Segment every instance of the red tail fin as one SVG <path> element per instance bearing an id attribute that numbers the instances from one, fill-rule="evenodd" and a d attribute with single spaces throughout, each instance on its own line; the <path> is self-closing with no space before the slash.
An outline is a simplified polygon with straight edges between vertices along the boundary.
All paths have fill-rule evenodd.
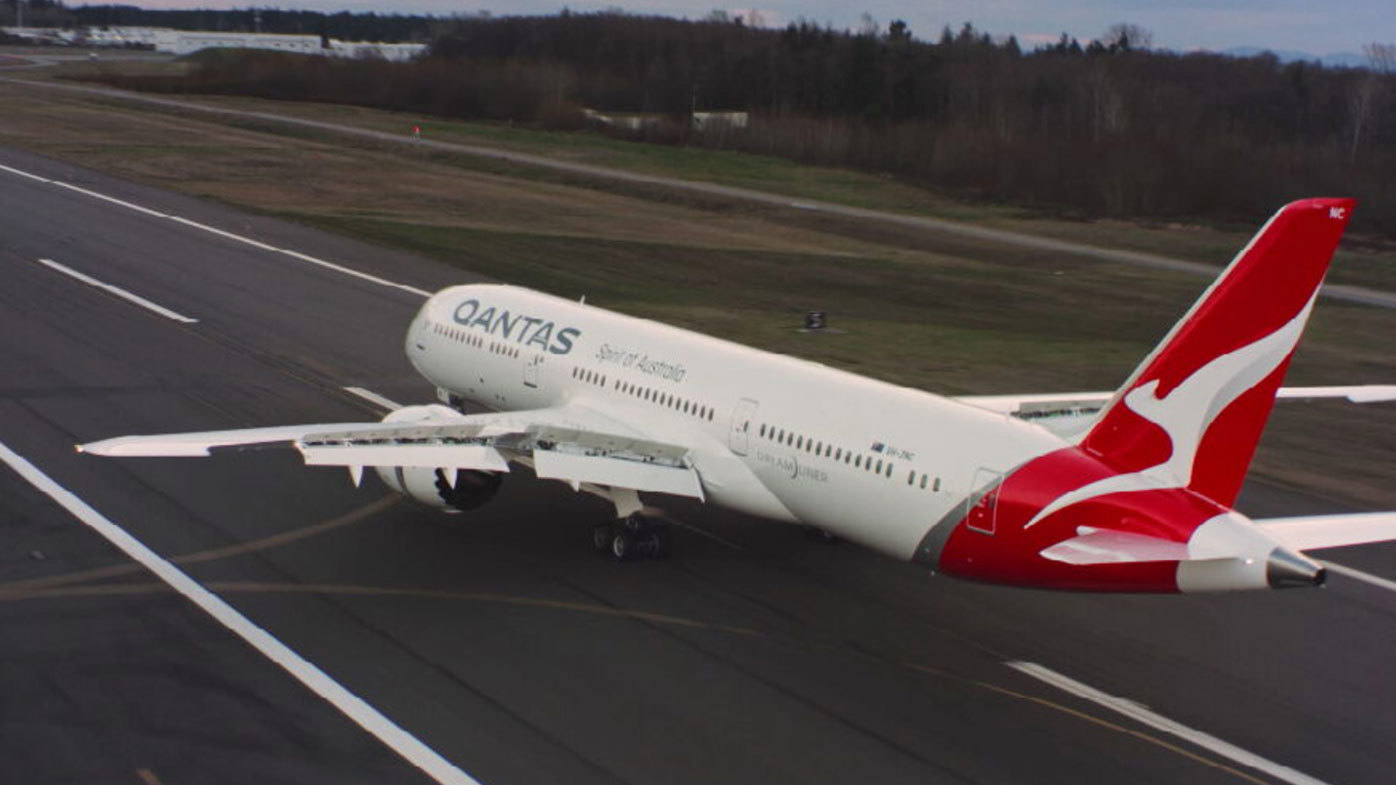
<path id="1" fill-rule="evenodd" d="M 1293 202 L 1277 212 L 1122 387 L 1081 444 L 1124 473 L 1170 473 L 1180 483 L 1228 506 L 1234 502 L 1320 285 L 1355 204 L 1353 200 L 1320 198 Z"/>

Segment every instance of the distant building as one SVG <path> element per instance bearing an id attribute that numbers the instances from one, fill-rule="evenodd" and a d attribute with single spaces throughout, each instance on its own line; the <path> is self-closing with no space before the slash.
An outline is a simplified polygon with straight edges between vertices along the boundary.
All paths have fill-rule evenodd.
<path id="1" fill-rule="evenodd" d="M 38 44 L 50 44 L 65 45 L 73 42 L 75 35 L 72 31 L 53 28 L 19 27 L 0 27 L 0 32 Z"/>
<path id="2" fill-rule="evenodd" d="M 427 48 L 426 44 L 362 42 L 348 42 L 328 38 L 328 47 L 319 35 L 310 35 L 202 32 L 198 31 L 158 30 L 155 39 L 155 50 L 181 55 L 210 48 L 244 48 L 357 58 L 371 57 L 394 61 L 404 61 L 423 54 Z"/>
<path id="3" fill-rule="evenodd" d="M 423 54 L 427 48 L 426 44 L 403 43 L 346 42 L 335 39 L 330 39 L 331 54 L 340 57 L 370 57 L 393 61 L 406 61 Z"/>
<path id="4" fill-rule="evenodd" d="M 749 111 L 694 111 L 691 115 L 692 127 L 696 130 L 714 130 L 719 127 L 734 128 L 746 128 L 749 124 Z"/>
<path id="5" fill-rule="evenodd" d="M 420 55 L 426 51 L 428 45 L 407 43 L 349 42 L 331 39 L 325 42 L 317 35 L 192 31 L 147 27 L 95 27 L 77 31 L 28 28 L 0 28 L 6 32 L 33 40 L 59 44 L 72 44 L 96 46 L 152 48 L 156 51 L 179 55 L 184 55 L 210 48 L 242 48 L 357 58 L 370 57 L 393 61 L 404 61 Z"/>
<path id="6" fill-rule="evenodd" d="M 240 48 L 259 49 L 306 54 L 322 54 L 321 36 L 313 35 L 241 33 L 178 30 L 168 29 L 153 29 L 153 44 L 156 51 L 184 55 L 210 48 Z"/>
<path id="7" fill-rule="evenodd" d="M 655 114 L 623 113 L 603 113 L 590 108 L 583 108 L 583 114 L 588 120 L 597 124 L 632 131 L 639 131 L 649 128 L 657 127 L 663 122 L 663 116 Z"/>

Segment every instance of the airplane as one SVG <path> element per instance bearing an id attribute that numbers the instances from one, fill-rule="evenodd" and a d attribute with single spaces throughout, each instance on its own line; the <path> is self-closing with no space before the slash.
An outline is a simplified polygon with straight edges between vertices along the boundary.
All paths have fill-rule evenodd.
<path id="1" fill-rule="evenodd" d="M 647 511 L 640 493 L 689 497 L 765 519 L 809 525 L 851 542 L 958 578 L 1056 590 L 1161 593 L 1318 586 L 1326 569 L 1303 551 L 1396 539 L 1396 511 L 1251 520 L 1233 508 L 1265 422 L 1279 398 L 1345 397 L 1356 402 L 1396 400 L 1396 385 L 1282 388 L 1282 380 L 1355 203 L 1351 199 L 1319 198 L 1292 202 L 1276 213 L 1116 392 L 946 398 L 518 287 L 480 283 L 446 288 L 430 297 L 408 327 L 404 348 L 415 369 L 437 389 L 439 403 L 401 407 L 376 423 L 333 423 L 113 438 L 77 446 L 78 451 L 105 456 L 202 456 L 225 450 L 295 449 L 308 465 L 346 466 L 356 486 L 368 466 L 395 492 L 446 511 L 469 510 L 490 500 L 514 464 L 610 501 L 616 519 L 594 526 L 594 546 L 618 560 L 665 556 L 669 549 L 668 530 Z M 467 401 L 493 411 L 466 414 Z"/>

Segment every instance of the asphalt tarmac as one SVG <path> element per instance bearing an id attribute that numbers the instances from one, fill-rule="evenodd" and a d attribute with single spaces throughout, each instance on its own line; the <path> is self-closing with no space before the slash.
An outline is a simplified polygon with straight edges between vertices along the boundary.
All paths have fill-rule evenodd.
<path id="1" fill-rule="evenodd" d="M 1093 596 L 1032 592 L 957 582 L 847 546 L 814 541 L 799 530 L 682 502 L 660 501 L 679 524 L 671 561 L 613 564 L 589 552 L 590 525 L 611 515 L 603 503 L 517 470 L 492 504 L 466 515 L 442 516 L 394 499 L 376 479 L 355 490 L 342 470 L 303 468 L 295 457 L 259 453 L 192 460 L 110 460 L 75 454 L 72 444 L 120 434 L 378 418 L 382 410 L 343 388 L 356 385 L 401 402 L 427 402 L 433 393 L 410 369 L 401 350 L 405 327 L 424 292 L 469 279 L 456 269 L 3 149 L 0 164 L 124 201 L 126 205 L 0 169 L 0 440 L 480 783 L 1387 783 L 1396 767 L 1396 616 L 1393 590 L 1337 574 L 1323 590 L 1184 597 Z M 10 471 L 0 466 L 0 783 L 431 782 L 428 777 Z M 1240 507 L 1255 516 L 1335 511 L 1337 503 L 1251 483 Z M 1147 723 L 1009 666 L 1031 662 L 1177 723 Z M 1373 575 L 1396 580 L 1396 547 L 1380 545 L 1322 554 Z M 37 262 L 49 258 L 198 322 L 178 322 Z M 365 280 L 275 249 L 288 249 L 403 285 Z M 187 221 L 259 241 L 263 248 L 191 225 Z"/>

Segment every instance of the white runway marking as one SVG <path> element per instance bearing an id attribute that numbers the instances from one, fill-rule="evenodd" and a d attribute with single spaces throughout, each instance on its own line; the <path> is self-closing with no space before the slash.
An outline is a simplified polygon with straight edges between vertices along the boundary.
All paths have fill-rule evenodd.
<path id="1" fill-rule="evenodd" d="M 289 249 L 279 248 L 254 239 L 178 216 L 167 214 L 94 191 L 56 180 L 49 179 L 11 167 L 0 165 L 1 170 L 36 181 L 57 186 L 152 216 L 170 220 L 180 224 L 267 251 L 281 254 L 375 284 L 411 293 L 424 298 L 429 297 L 432 292 L 372 275 Z"/>
<path id="2" fill-rule="evenodd" d="M 1396 582 L 1352 568 L 1325 560 L 1323 563 L 1329 570 L 1353 579 L 1364 582 L 1377 587 L 1396 592 Z"/>
<path id="3" fill-rule="evenodd" d="M 46 178 L 6 166 L 0 164 L 0 169 L 17 175 L 44 183 L 54 182 Z"/>
<path id="4" fill-rule="evenodd" d="M 1012 668 L 1072 694 L 1117 712 L 1154 729 L 1171 734 L 1209 751 L 1293 785 L 1327 785 L 1323 781 L 1240 748 L 1204 732 L 1190 728 L 1158 714 L 1131 700 L 1107 694 L 1036 663 L 1015 661 L 1004 663 Z"/>
<path id="5" fill-rule="evenodd" d="M 150 215 L 163 218 L 171 218 L 172 216 L 112 197 L 60 181 L 49 181 L 54 185 L 80 193 Z"/>
<path id="6" fill-rule="evenodd" d="M 101 289 L 169 319 L 183 323 L 197 323 L 198 319 L 192 318 L 166 308 L 117 286 L 103 282 L 51 260 L 42 258 L 37 260 L 41 264 L 96 288 Z"/>
<path id="7" fill-rule="evenodd" d="M 395 288 L 418 295 L 424 298 L 431 296 L 431 292 L 407 285 L 394 282 L 349 268 L 289 249 L 279 249 L 280 253 L 290 256 L 294 258 L 367 281 L 391 288 Z"/>
<path id="8" fill-rule="evenodd" d="M 475 780 L 305 659 L 125 531 L 1 442 L 0 459 L 24 479 L 226 627 L 401 756 L 443 785 L 480 785 Z"/>
<path id="9" fill-rule="evenodd" d="M 277 253 L 280 249 L 253 239 L 222 230 L 178 216 L 167 216 L 172 220 L 193 228 L 198 229 L 261 249 Z"/>
<path id="10" fill-rule="evenodd" d="M 393 411 L 403 408 L 401 404 L 364 388 L 351 386 L 342 388 L 346 391 L 368 401 L 389 411 Z"/>

